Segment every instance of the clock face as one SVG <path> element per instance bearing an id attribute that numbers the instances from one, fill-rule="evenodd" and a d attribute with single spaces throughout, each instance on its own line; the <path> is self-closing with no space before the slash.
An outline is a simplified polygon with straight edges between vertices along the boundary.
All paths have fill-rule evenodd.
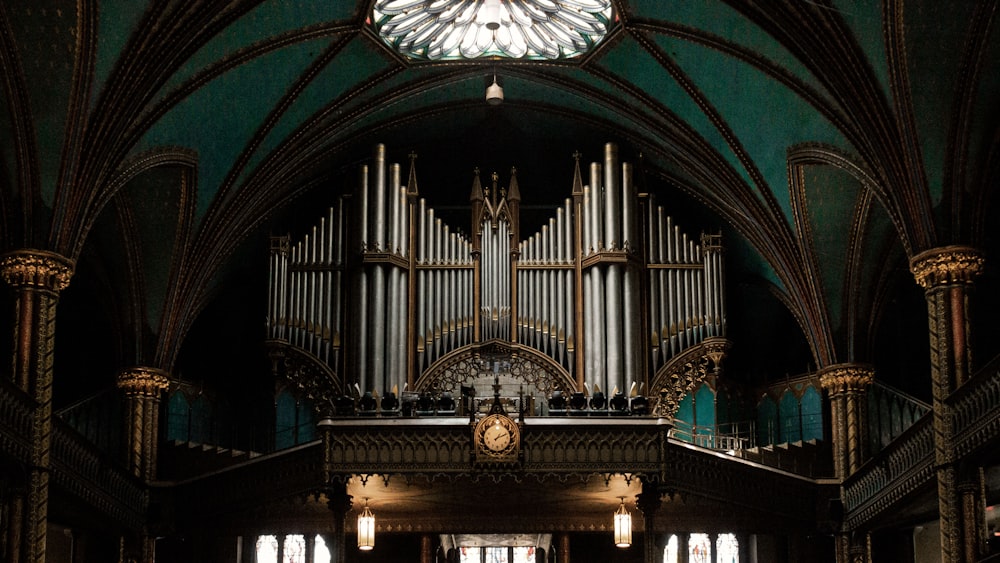
<path id="1" fill-rule="evenodd" d="M 481 460 L 490 462 L 505 461 L 517 461 L 519 446 L 519 430 L 517 425 L 506 416 L 493 414 L 481 420 L 477 425 L 475 432 L 477 445 L 476 450 Z"/>
<path id="2" fill-rule="evenodd" d="M 509 430 L 498 420 L 486 429 L 483 435 L 483 445 L 488 449 L 495 452 L 502 451 L 510 444 L 511 436 Z"/>

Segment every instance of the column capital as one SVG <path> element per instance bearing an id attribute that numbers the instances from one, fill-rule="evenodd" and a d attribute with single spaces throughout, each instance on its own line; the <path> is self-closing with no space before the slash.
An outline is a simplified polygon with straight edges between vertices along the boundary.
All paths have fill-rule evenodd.
<path id="1" fill-rule="evenodd" d="M 874 367 L 864 364 L 836 364 L 823 369 L 819 372 L 821 387 L 832 395 L 848 392 L 864 391 L 874 382 Z"/>
<path id="2" fill-rule="evenodd" d="M 0 274 L 8 284 L 16 288 L 31 288 L 59 292 L 67 287 L 74 272 L 75 264 L 72 260 L 52 252 L 34 249 L 19 249 L 0 256 Z"/>
<path id="3" fill-rule="evenodd" d="M 130 396 L 137 396 L 158 397 L 160 392 L 169 388 L 169 380 L 167 372 L 156 368 L 136 366 L 124 369 L 119 373 L 116 386 Z"/>
<path id="4" fill-rule="evenodd" d="M 947 284 L 963 283 L 968 284 L 981 274 L 984 268 L 984 258 L 981 252 L 971 247 L 956 245 L 928 249 L 910 259 L 910 269 L 914 276 L 916 281 L 922 288 L 927 289 Z"/>

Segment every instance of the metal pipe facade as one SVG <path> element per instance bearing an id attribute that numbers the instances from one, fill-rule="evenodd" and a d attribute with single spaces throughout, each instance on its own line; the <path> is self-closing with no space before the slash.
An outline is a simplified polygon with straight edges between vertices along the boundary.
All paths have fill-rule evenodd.
<path id="1" fill-rule="evenodd" d="M 291 243 L 287 237 L 272 237 L 269 259 L 268 336 L 305 350 L 340 373 L 346 387 L 358 381 L 363 390 L 384 393 L 394 386 L 402 388 L 451 351 L 490 339 L 520 343 L 550 357 L 580 383 L 627 391 L 629 382 L 646 380 L 671 358 L 709 337 L 725 336 L 724 254 L 720 235 L 703 235 L 697 241 L 684 233 L 652 195 L 644 194 L 640 207 L 632 164 L 619 162 L 618 148 L 609 142 L 600 161 L 589 164 L 589 185 L 583 185 L 578 160 L 573 192 L 537 232 L 519 240 L 519 195 L 508 200 L 494 173 L 490 188 L 481 189 L 477 172 L 474 182 L 472 236 L 468 238 L 442 221 L 424 199 L 417 197 L 411 159 L 411 192 L 401 184 L 401 166 L 387 163 L 385 147 L 378 145 L 369 164 L 361 166 L 356 197 L 340 199 L 301 240 Z M 360 242 L 360 266 L 347 277 L 348 241 Z M 348 359 L 342 349 L 342 335 L 349 330 L 354 337 Z M 349 358 L 351 373 L 343 373 Z"/>

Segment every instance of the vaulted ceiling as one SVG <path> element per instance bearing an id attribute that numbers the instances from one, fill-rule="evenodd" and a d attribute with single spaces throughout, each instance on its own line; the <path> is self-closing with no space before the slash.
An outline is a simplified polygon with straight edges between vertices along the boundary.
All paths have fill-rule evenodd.
<path id="1" fill-rule="evenodd" d="M 503 174 L 516 165 L 525 207 L 542 217 L 571 191 L 574 150 L 596 161 L 605 142 L 619 143 L 624 158 L 639 163 L 642 184 L 689 232 L 722 231 L 726 237 L 733 377 L 757 384 L 840 362 L 875 362 L 878 375 L 918 395 L 930 393 L 927 383 L 912 384 L 914 370 L 927 373 L 926 324 L 922 296 L 907 269 L 908 257 L 937 246 L 963 243 L 996 253 L 997 229 L 990 222 L 1000 165 L 1000 50 L 996 1 L 803 1 L 616 0 L 612 32 L 596 50 L 578 59 L 547 61 L 506 59 L 412 62 L 387 49 L 370 27 L 371 1 L 207 0 L 120 1 L 14 0 L 0 5 L 0 195 L 3 249 L 44 248 L 77 259 L 77 274 L 61 299 L 56 371 L 75 372 L 62 400 L 109 385 L 122 365 L 151 365 L 197 380 L 237 377 L 251 366 L 246 351 L 264 338 L 267 235 L 306 229 L 335 196 L 353 190 L 359 164 L 380 141 L 398 163 L 415 151 L 421 196 L 461 218 L 474 167 Z M 501 106 L 487 106 L 483 92 L 495 73 L 507 97 Z M 1000 310 L 998 297 L 979 295 L 984 318 Z"/>

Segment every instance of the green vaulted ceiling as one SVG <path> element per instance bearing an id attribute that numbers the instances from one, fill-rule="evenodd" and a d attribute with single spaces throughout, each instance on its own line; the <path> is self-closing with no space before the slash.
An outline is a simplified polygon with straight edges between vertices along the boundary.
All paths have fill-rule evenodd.
<path id="1" fill-rule="evenodd" d="M 996 251 L 996 229 L 990 222 L 1000 167 L 1000 42 L 996 0 L 935 1 L 779 0 L 772 2 L 615 0 L 609 35 L 586 55 L 563 59 L 412 60 L 391 51 L 372 26 L 370 1 L 204 0 L 123 1 L 13 0 L 0 4 L 0 183 L 3 249 L 44 248 L 78 260 L 78 274 L 63 300 L 90 304 L 90 318 L 67 317 L 59 359 L 75 362 L 93 348 L 113 350 L 121 365 L 154 365 L 172 372 L 208 370 L 189 361 L 210 334 L 238 349 L 262 337 L 267 234 L 306 229 L 336 194 L 352 191 L 358 163 L 381 141 L 395 162 L 415 150 L 421 196 L 461 218 L 474 167 L 503 173 L 516 165 L 531 231 L 571 192 L 574 150 L 595 161 L 604 142 L 619 143 L 624 158 L 640 164 L 641 184 L 690 231 L 721 231 L 726 238 L 733 376 L 756 383 L 842 362 L 879 362 L 879 373 L 904 388 L 907 369 L 923 369 L 899 344 L 926 345 L 924 318 L 902 318 L 903 304 L 920 306 L 921 295 L 907 269 L 908 259 L 924 250 L 955 243 Z M 495 74 L 505 91 L 505 103 L 487 107 L 483 92 Z M 114 377 L 95 365 L 79 387 L 97 389 Z"/>

